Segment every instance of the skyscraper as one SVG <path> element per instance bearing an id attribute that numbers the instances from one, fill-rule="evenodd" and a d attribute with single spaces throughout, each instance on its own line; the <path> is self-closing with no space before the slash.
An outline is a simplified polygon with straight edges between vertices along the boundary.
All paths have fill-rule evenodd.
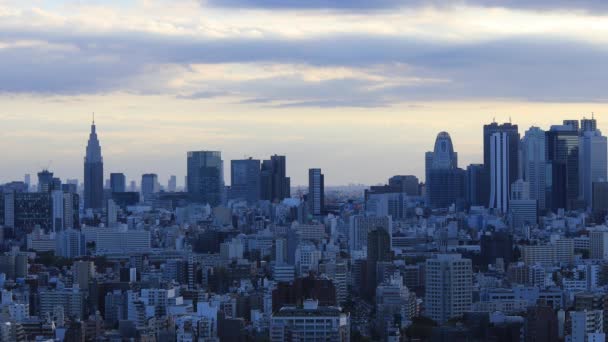
<path id="1" fill-rule="evenodd" d="M 230 197 L 233 199 L 239 199 L 246 200 L 249 204 L 257 203 L 260 199 L 260 193 L 261 189 L 260 184 L 260 160 L 250 158 L 242 160 L 231 160 L 231 176 Z"/>
<path id="2" fill-rule="evenodd" d="M 53 173 L 45 169 L 38 173 L 38 192 L 42 192 L 49 193 L 53 190 Z"/>
<path id="3" fill-rule="evenodd" d="M 547 161 L 553 163 L 552 170 L 557 173 L 552 176 L 554 193 L 553 191 L 551 201 L 553 206 L 552 210 L 558 209 L 561 204 L 565 205 L 564 209 L 570 209 L 575 208 L 579 197 L 579 141 L 578 122 L 574 120 L 566 120 L 563 125 L 554 125 L 546 133 Z M 566 178 L 560 177 L 565 170 Z M 562 184 L 558 184 L 557 181 L 566 181 Z M 560 188 L 566 189 L 564 191 L 556 191 Z M 565 197 L 559 198 L 560 195 Z"/>
<path id="4" fill-rule="evenodd" d="M 110 176 L 110 187 L 112 192 L 115 193 L 126 192 L 126 178 L 124 174 L 125 173 L 111 173 Z"/>
<path id="5" fill-rule="evenodd" d="M 84 160 L 84 205 L 85 209 L 99 209 L 103 208 L 103 161 L 100 144 L 97 136 L 95 123 L 93 119 L 91 130 L 86 150 L 86 154 Z"/>
<path id="6" fill-rule="evenodd" d="M 435 258 L 426 260 L 426 288 L 425 303 L 426 315 L 437 322 L 443 323 L 452 318 L 459 317 L 471 309 L 472 297 L 472 265 L 471 260 L 462 258 L 460 254 L 438 254 Z"/>
<path id="7" fill-rule="evenodd" d="M 519 149 L 520 137 L 517 125 L 507 123 L 499 124 L 495 122 L 484 126 L 483 130 L 484 150 L 484 174 L 485 180 L 483 190 L 486 190 L 481 194 L 483 195 L 482 202 L 485 206 L 490 202 L 491 188 L 491 162 L 492 158 L 491 151 L 491 143 L 493 134 L 498 133 L 504 133 L 509 137 L 508 142 L 508 146 L 506 152 L 506 158 L 509 162 L 505 174 L 508 175 L 507 183 L 507 188 L 519 178 Z"/>
<path id="8" fill-rule="evenodd" d="M 517 172 L 517 166 L 514 170 L 512 167 L 513 160 L 509 159 L 512 155 L 510 149 L 512 145 L 510 141 L 513 137 L 510 133 L 498 132 L 491 135 L 490 146 L 490 199 L 489 208 L 501 210 L 500 211 L 507 214 L 508 208 L 510 184 L 514 182 L 510 182 L 511 176 L 510 172 Z M 516 149 L 516 154 L 519 152 Z"/>
<path id="9" fill-rule="evenodd" d="M 458 168 L 458 159 L 457 154 L 454 150 L 450 135 L 446 132 L 440 132 L 437 136 L 433 152 L 426 152 L 426 173 L 427 177 L 426 184 L 426 192 L 428 205 L 432 208 L 446 208 L 453 204 L 459 204 L 464 202 L 465 192 L 465 171 Z"/>
<path id="10" fill-rule="evenodd" d="M 221 158 L 221 152 L 217 151 L 192 151 L 187 153 L 187 188 L 192 200 L 204 203 L 208 203 L 212 206 L 217 206 L 222 202 L 224 190 L 223 160 Z"/>
<path id="11" fill-rule="evenodd" d="M 158 177 L 156 174 L 143 174 L 141 184 L 141 191 L 144 201 L 149 200 L 153 194 L 159 192 Z"/>
<path id="12" fill-rule="evenodd" d="M 175 192 L 177 189 L 177 179 L 175 175 L 171 175 L 169 179 L 168 184 L 167 191 L 170 192 Z"/>
<path id="13" fill-rule="evenodd" d="M 310 207 L 310 213 L 314 216 L 319 216 L 323 214 L 324 206 L 324 176 L 321 172 L 321 168 L 313 168 L 309 170 L 309 186 L 308 199 Z"/>
<path id="14" fill-rule="evenodd" d="M 546 173 L 547 169 L 546 154 L 546 136 L 544 131 L 537 127 L 531 127 L 525 134 L 522 140 L 521 149 L 522 153 L 521 157 L 522 175 L 523 180 L 529 183 L 530 191 L 530 199 L 537 200 L 539 210 L 546 210 Z"/>
<path id="15" fill-rule="evenodd" d="M 382 227 L 377 227 L 369 231 L 367 239 L 367 269 L 366 276 L 367 274 L 366 292 L 370 299 L 375 295 L 376 288 L 379 282 L 377 268 L 378 262 L 389 262 L 392 260 L 391 249 L 391 233 Z"/>
<path id="16" fill-rule="evenodd" d="M 286 198 L 290 197 L 290 178 L 286 176 L 286 156 L 273 155 L 270 160 L 263 160 L 261 168 L 261 196 L 262 200 L 277 201 L 281 201 Z"/>
<path id="17" fill-rule="evenodd" d="M 579 141 L 579 196 L 584 201 L 587 208 L 592 207 L 593 191 L 593 183 L 606 181 L 608 176 L 608 142 L 606 137 L 602 135 L 599 130 L 587 130 L 582 132 Z M 587 126 L 593 126 L 589 124 Z"/>

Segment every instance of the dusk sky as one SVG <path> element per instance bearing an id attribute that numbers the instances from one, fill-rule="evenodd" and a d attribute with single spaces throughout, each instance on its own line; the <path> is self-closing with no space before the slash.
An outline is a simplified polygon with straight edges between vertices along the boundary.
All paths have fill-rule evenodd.
<path id="1" fill-rule="evenodd" d="M 34 174 L 47 165 L 61 178 L 82 178 L 82 164 L 92 116 L 95 111 L 107 179 L 110 172 L 122 172 L 139 183 L 142 173 L 157 172 L 163 185 L 170 174 L 178 175 L 178 185 L 183 185 L 187 150 L 221 150 L 225 165 L 225 179 L 229 183 L 230 160 L 250 156 L 263 160 L 273 154 L 286 154 L 293 185 L 306 184 L 308 167 L 322 167 L 328 185 L 352 183 L 377 184 L 396 174 L 414 174 L 423 179 L 424 152 L 432 149 L 438 131 L 450 132 L 461 166 L 482 161 L 482 124 L 493 121 L 519 123 L 521 135 L 533 124 L 545 129 L 566 119 L 579 119 L 594 112 L 601 130 L 608 131 L 608 1 L 494 0 L 486 1 L 296 0 L 96 0 L 86 1 L 0 0 L 0 110 L 1 182 L 23 179 L 23 172 Z"/>

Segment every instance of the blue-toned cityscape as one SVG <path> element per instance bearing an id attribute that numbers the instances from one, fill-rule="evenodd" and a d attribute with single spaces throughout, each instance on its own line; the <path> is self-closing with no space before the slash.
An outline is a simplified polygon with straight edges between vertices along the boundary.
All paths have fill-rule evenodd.
<path id="1" fill-rule="evenodd" d="M 121 170 L 104 170 L 103 129 L 92 123 L 84 155 L 83 180 L 60 178 L 49 169 L 39 170 L 36 184 L 31 175 L 0 186 L 0 268 L 2 341 L 66 340 L 71 341 L 492 341 L 605 341 L 608 307 L 608 147 L 594 117 L 562 121 L 548 127 L 521 129 L 514 123 L 488 123 L 479 129 L 484 164 L 459 165 L 457 143 L 448 132 L 439 132 L 425 159 L 424 183 L 415 175 L 393 175 L 385 185 L 326 187 L 323 169 L 309 168 L 308 187 L 291 185 L 287 156 L 273 154 L 264 160 L 249 158 L 230 161 L 230 183 L 226 184 L 221 151 L 184 151 L 187 173 L 180 187 L 175 174 L 164 185 L 154 172 L 130 181 Z"/>

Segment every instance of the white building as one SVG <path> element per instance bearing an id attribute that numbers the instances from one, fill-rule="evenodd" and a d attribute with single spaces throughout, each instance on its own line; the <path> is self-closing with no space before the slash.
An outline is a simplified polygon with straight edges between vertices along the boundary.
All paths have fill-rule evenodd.
<path id="1" fill-rule="evenodd" d="M 272 315 L 270 327 L 270 341 L 274 342 L 293 341 L 317 341 L 340 342 L 346 342 L 350 341 L 350 318 L 348 314 L 342 313 L 340 308 L 334 307 L 319 307 L 318 302 L 309 300 L 304 303 L 302 310 L 295 307 L 284 307 Z"/>
<path id="2" fill-rule="evenodd" d="M 149 251 L 151 247 L 150 232 L 145 230 L 129 230 L 111 229 L 108 228 L 104 229 L 97 229 L 96 234 L 96 251 L 98 255 L 117 253 L 130 253 L 145 252 Z"/>
<path id="3" fill-rule="evenodd" d="M 566 341 L 573 342 L 605 341 L 605 335 L 603 329 L 603 311 L 599 310 L 592 311 L 576 311 L 570 312 L 570 316 L 572 324 L 572 334 L 566 338 Z"/>
<path id="4" fill-rule="evenodd" d="M 435 258 L 426 260 L 426 282 L 425 311 L 427 316 L 438 322 L 445 322 L 450 319 L 456 317 L 460 317 L 464 313 L 470 310 L 472 301 L 472 265 L 471 260 L 462 258 L 460 254 L 439 254 Z"/>

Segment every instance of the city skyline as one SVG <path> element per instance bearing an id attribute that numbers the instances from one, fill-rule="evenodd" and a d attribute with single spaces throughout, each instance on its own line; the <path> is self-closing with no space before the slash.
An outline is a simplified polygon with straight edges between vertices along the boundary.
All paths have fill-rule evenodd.
<path id="1" fill-rule="evenodd" d="M 289 156 L 289 171 L 295 185 L 306 185 L 308 167 L 322 167 L 328 185 L 347 183 L 375 184 L 396 173 L 424 175 L 424 160 L 418 156 L 431 148 L 435 134 L 448 130 L 464 163 L 480 162 L 478 123 L 512 120 L 523 128 L 534 125 L 547 128 L 554 118 L 590 116 L 595 111 L 601 124 L 603 113 L 608 112 L 605 95 L 607 54 L 603 45 L 608 28 L 608 6 L 597 2 L 498 1 L 331 1 L 308 1 L 305 5 L 292 2 L 243 0 L 225 1 L 164 0 L 96 1 L 51 0 L 36 2 L 0 0 L 0 96 L 3 127 L 0 146 L 20 146 L 3 151 L 2 181 L 21 179 L 24 170 L 33 174 L 53 161 L 51 168 L 64 178 L 82 178 L 76 171 L 91 112 L 96 112 L 106 154 L 106 171 L 126 173 L 129 179 L 138 179 L 142 173 L 155 172 L 164 183 L 170 174 L 184 175 L 183 154 L 192 150 L 221 150 L 225 160 L 262 157 L 276 153 Z M 375 168 L 357 166 L 362 156 Z M 341 166 L 354 171 L 345 177 L 340 172 Z"/>
<path id="2" fill-rule="evenodd" d="M 120 133 L 121 129 L 114 128 L 108 133 L 104 132 L 103 126 L 99 126 L 101 116 L 97 113 L 96 122 L 104 156 L 104 184 L 113 172 L 124 173 L 128 181 L 135 180 L 139 184 L 142 175 L 148 173 L 158 174 L 160 184 L 164 187 L 172 174 L 177 176 L 179 186 L 183 187 L 183 178 L 186 174 L 186 155 L 189 150 L 219 150 L 225 162 L 252 157 L 256 159 L 263 159 L 274 154 L 285 155 L 288 161 L 287 170 L 289 176 L 296 180 L 291 186 L 298 187 L 306 187 L 308 183 L 308 169 L 317 166 L 324 170 L 331 182 L 326 182 L 326 186 L 340 186 L 352 184 L 370 185 L 381 184 L 392 174 L 414 174 L 423 182 L 424 178 L 424 153 L 433 148 L 437 134 L 442 131 L 440 123 L 432 122 L 430 127 L 423 126 L 413 132 L 419 140 L 414 149 L 407 149 L 408 144 L 413 144 L 412 140 L 396 141 L 390 147 L 388 143 L 378 142 L 369 142 L 370 153 L 366 157 L 384 166 L 372 173 L 357 169 L 355 164 L 361 161 L 349 153 L 343 158 L 339 155 L 329 155 L 329 161 L 326 155 L 318 155 L 325 162 L 316 162 L 307 151 L 296 150 L 293 154 L 277 152 L 293 150 L 293 146 L 273 149 L 269 145 L 268 150 L 253 154 L 242 153 L 234 150 L 227 151 L 220 146 L 214 149 L 203 146 L 196 148 L 194 144 L 187 150 L 177 150 L 179 143 L 163 146 L 167 150 L 155 160 L 152 155 L 145 156 L 146 165 L 129 166 L 127 161 L 137 157 L 139 151 L 126 151 L 123 146 L 113 146 L 112 141 L 117 138 L 116 133 Z M 552 125 L 560 125 L 564 119 L 578 119 L 595 117 L 598 122 L 598 128 L 601 132 L 607 124 L 602 121 L 603 115 L 592 114 L 586 115 L 545 116 L 532 119 L 523 115 L 514 115 L 502 121 L 499 117 L 493 117 L 486 122 L 465 122 L 446 130 L 451 135 L 455 150 L 459 154 L 458 166 L 465 169 L 468 164 L 483 163 L 483 125 L 495 121 L 500 124 L 510 121 L 519 125 L 522 132 L 533 126 L 546 130 Z M 57 152 L 57 156 L 62 154 L 67 162 L 59 165 L 50 153 L 43 153 L 46 158 L 32 167 L 25 167 L 20 170 L 27 170 L 26 174 L 35 174 L 41 170 L 47 168 L 63 179 L 77 179 L 83 183 L 82 173 L 73 168 L 75 158 L 82 164 L 83 151 L 89 131 L 77 133 L 84 138 L 82 146 L 75 146 L 79 154 L 74 158 L 66 153 Z M 24 175 L 22 171 L 12 176 L 0 175 L 0 181 L 7 182 L 22 179 Z M 346 179 L 358 170 L 364 177 L 340 182 L 332 182 L 332 179 Z M 341 172 L 345 162 L 353 163 L 353 171 L 346 175 Z M 394 152 L 404 147 L 402 158 L 387 158 Z M 223 167 L 227 186 L 230 182 L 230 167 Z M 368 119 L 367 124 L 385 126 L 381 120 Z M 39 138 L 41 144 L 45 144 L 42 138 L 53 140 L 47 134 Z M 392 117 L 406 126 L 406 119 Z M 86 130 L 90 129 L 90 113 L 89 115 Z M 429 136 L 421 136 L 420 131 L 428 132 Z M 480 135 L 466 134 L 472 130 Z M 142 147 L 141 153 L 151 153 Z M 9 163 L 8 168 L 18 168 Z M 396 136 L 392 139 L 408 139 Z M 73 150 L 74 146 L 69 146 L 68 152 Z M 171 163 L 164 163 L 163 160 L 171 160 Z M 243 146 L 252 147 L 243 142 Z M 334 170 L 333 178 L 330 171 Z"/>

